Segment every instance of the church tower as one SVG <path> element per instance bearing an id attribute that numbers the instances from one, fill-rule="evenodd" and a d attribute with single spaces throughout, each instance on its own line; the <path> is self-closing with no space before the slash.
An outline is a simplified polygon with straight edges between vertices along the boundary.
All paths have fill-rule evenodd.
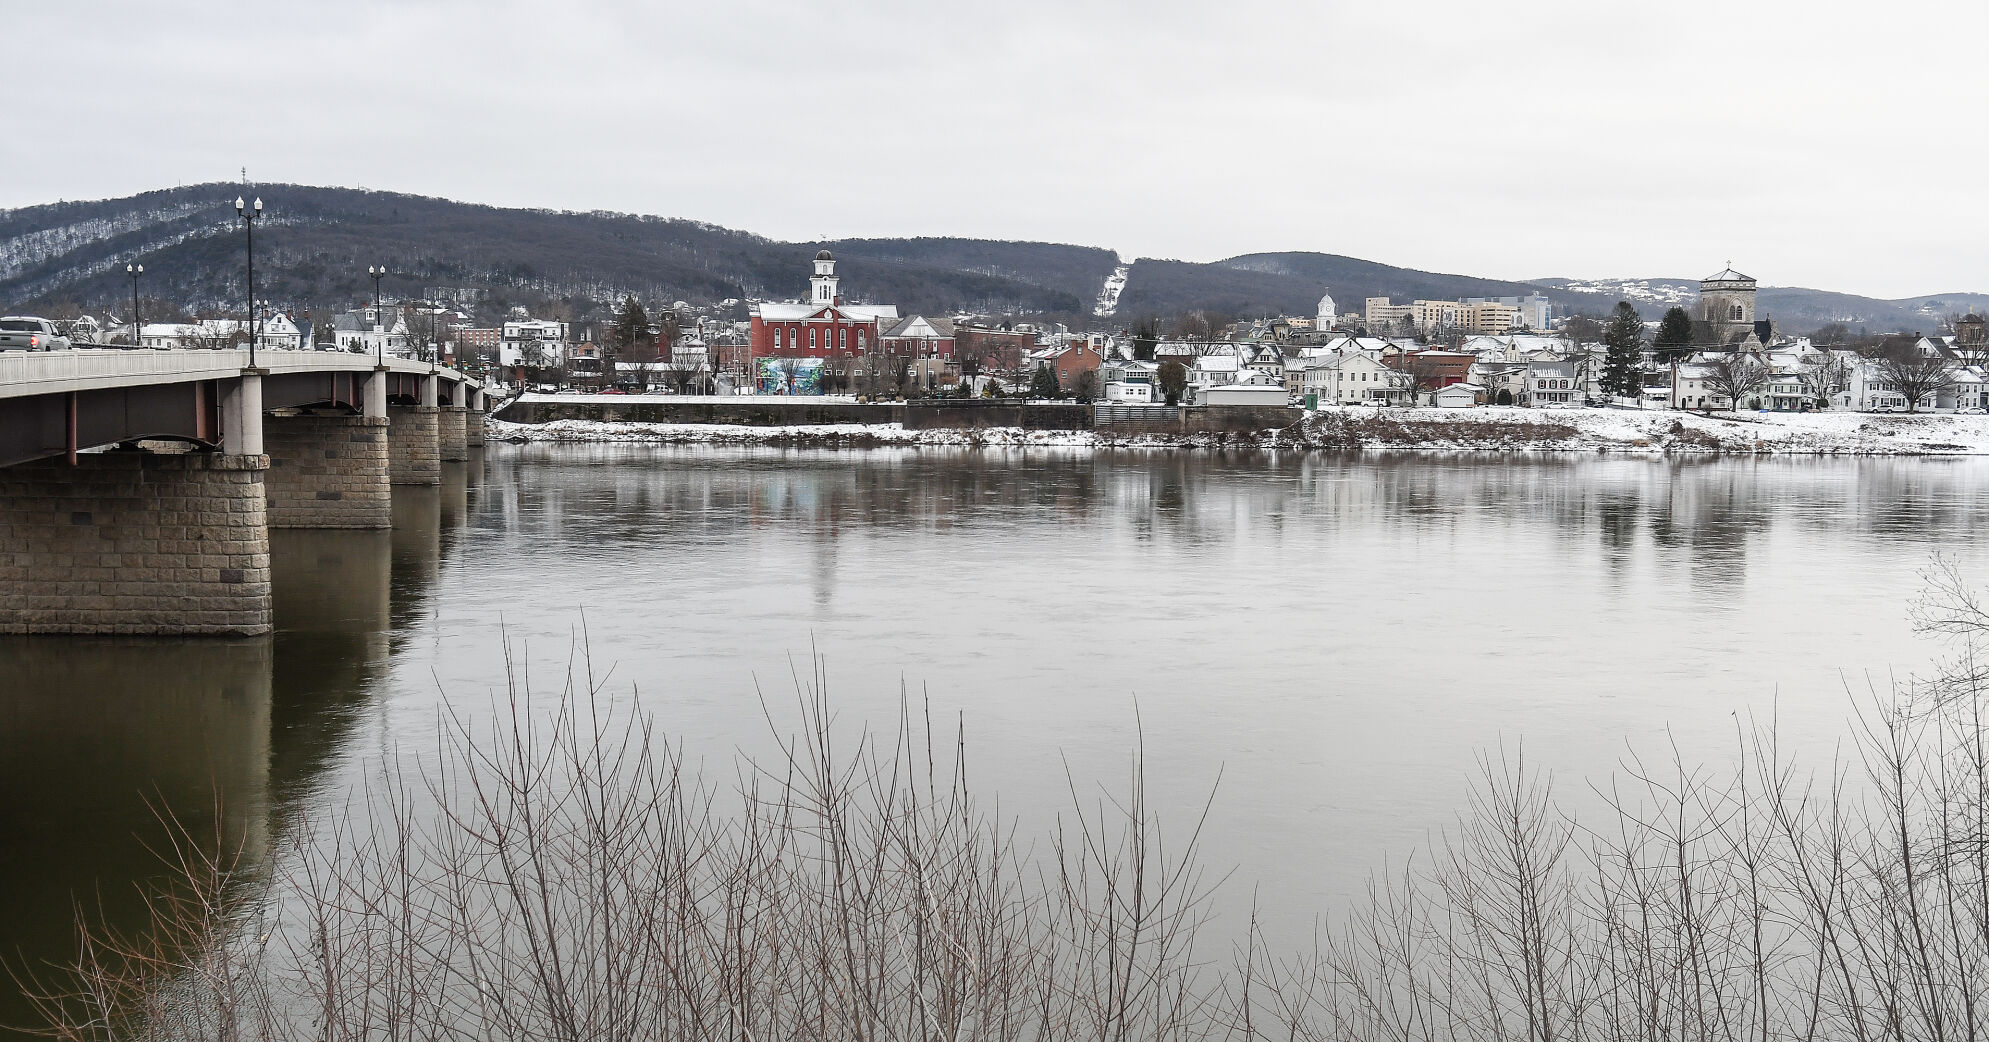
<path id="1" fill-rule="evenodd" d="M 814 264 L 814 274 L 811 278 L 811 304 L 817 307 L 835 306 L 840 303 L 838 288 L 839 280 L 834 273 L 835 263 L 831 252 L 825 249 L 817 254 Z"/>
<path id="2" fill-rule="evenodd" d="M 1316 329 L 1322 331 L 1334 329 L 1337 319 L 1335 303 L 1329 292 L 1320 298 L 1317 308 Z"/>
<path id="3" fill-rule="evenodd" d="M 1700 312 L 1697 317 L 1711 331 L 1715 344 L 1728 345 L 1745 340 L 1754 330 L 1757 283 L 1754 279 L 1728 268 L 1700 281 Z"/>

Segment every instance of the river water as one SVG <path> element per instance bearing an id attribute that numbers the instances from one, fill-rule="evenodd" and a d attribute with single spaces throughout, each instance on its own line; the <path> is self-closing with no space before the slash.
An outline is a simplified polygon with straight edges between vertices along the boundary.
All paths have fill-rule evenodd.
<path id="1" fill-rule="evenodd" d="M 0 954 L 35 961 L 64 953 L 76 899 L 130 922 L 163 806 L 194 828 L 275 843 L 303 816 L 338 805 L 379 760 L 430 747 L 444 699 L 474 716 L 505 686 L 506 648 L 538 687 L 556 687 L 583 648 L 611 693 L 640 705 L 718 775 L 773 747 L 761 699 L 784 727 L 797 683 L 819 660 L 842 721 L 892 726 L 905 696 L 965 725 L 977 788 L 1031 827 L 1100 783 L 1118 785 L 1143 734 L 1150 784 L 1166 817 L 1184 827 L 1213 789 L 1205 861 L 1294 932 L 1359 889 L 1366 872 L 1406 853 L 1460 810 L 1475 755 L 1503 744 L 1554 770 L 1571 804 L 1628 752 L 1721 759 L 1747 715 L 1776 714 L 1785 744 L 1820 762 L 1846 733 L 1852 691 L 1925 666 L 1938 649 L 1912 633 L 1906 614 L 1937 551 L 1989 582 L 1980 545 L 1989 460 L 1688 460 L 984 451 L 493 446 L 486 457 L 450 468 L 441 489 L 397 489 L 392 532 L 277 532 L 273 537 L 277 634 L 268 640 L 191 642 L 0 638 Z M 12 986 L 0 984 L 0 1025 L 26 1017 Z"/>

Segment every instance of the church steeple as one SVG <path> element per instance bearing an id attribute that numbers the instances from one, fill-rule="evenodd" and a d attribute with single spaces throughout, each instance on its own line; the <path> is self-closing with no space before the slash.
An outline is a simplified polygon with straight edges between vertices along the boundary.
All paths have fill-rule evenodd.
<path id="1" fill-rule="evenodd" d="M 838 289 L 839 280 L 834 273 L 835 262 L 831 253 L 825 249 L 817 254 L 814 264 L 815 273 L 811 278 L 811 303 L 817 307 L 838 305 L 840 301 Z"/>

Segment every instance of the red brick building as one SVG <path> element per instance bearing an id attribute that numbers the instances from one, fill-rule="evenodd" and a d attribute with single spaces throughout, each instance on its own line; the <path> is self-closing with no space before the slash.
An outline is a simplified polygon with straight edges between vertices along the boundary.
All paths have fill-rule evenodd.
<path id="1" fill-rule="evenodd" d="M 1088 343 L 1080 341 L 1068 344 L 1062 347 L 1046 349 L 1038 356 L 1056 372 L 1060 386 L 1068 390 L 1075 387 L 1079 374 L 1089 371 L 1094 373 L 1102 366 L 1103 354 Z"/>
<path id="2" fill-rule="evenodd" d="M 1478 358 L 1470 353 L 1426 350 L 1399 354 L 1382 360 L 1390 367 L 1405 372 L 1415 371 L 1422 375 L 1430 391 L 1469 381 L 1469 368 Z"/>
<path id="3" fill-rule="evenodd" d="M 980 327 L 955 326 L 954 357 L 966 375 L 976 375 L 989 370 L 1014 374 L 1019 373 L 1024 357 L 1037 346 L 1034 334 Z"/>
<path id="4" fill-rule="evenodd" d="M 881 332 L 899 318 L 896 305 L 851 305 L 843 303 L 831 253 L 824 249 L 815 258 L 809 301 L 802 304 L 759 304 L 753 310 L 750 325 L 751 354 L 755 359 L 775 357 L 826 358 L 861 357 L 878 343 Z"/>

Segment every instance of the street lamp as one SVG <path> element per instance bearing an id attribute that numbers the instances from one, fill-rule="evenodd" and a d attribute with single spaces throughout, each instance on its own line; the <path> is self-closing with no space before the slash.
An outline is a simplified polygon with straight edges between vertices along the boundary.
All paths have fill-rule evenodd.
<path id="1" fill-rule="evenodd" d="M 126 271 L 132 281 L 134 306 L 132 318 L 133 336 L 133 348 L 142 347 L 142 327 L 140 319 L 138 280 L 145 270 L 142 264 L 127 264 Z"/>
<path id="2" fill-rule="evenodd" d="M 245 222 L 247 254 L 249 345 L 249 369 L 256 369 L 256 354 L 257 340 L 253 267 L 253 229 L 255 222 L 262 217 L 263 205 L 259 197 L 255 198 L 252 204 L 246 204 L 239 195 L 236 201 L 238 216 Z"/>
<path id="3" fill-rule="evenodd" d="M 387 273 L 385 266 L 369 266 L 367 270 L 369 276 L 376 282 L 376 312 L 374 320 L 376 324 L 380 322 L 378 311 L 381 305 L 380 290 L 380 283 Z M 377 365 L 384 369 L 384 347 L 385 335 L 376 336 L 376 343 Z"/>

